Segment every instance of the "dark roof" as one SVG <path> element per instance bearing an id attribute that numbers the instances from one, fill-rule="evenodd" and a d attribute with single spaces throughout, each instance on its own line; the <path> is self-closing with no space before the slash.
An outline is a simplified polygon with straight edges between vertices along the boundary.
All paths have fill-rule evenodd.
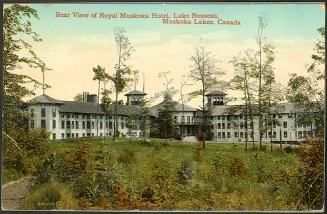
<path id="1" fill-rule="evenodd" d="M 161 110 L 162 106 L 163 108 L 164 102 L 163 100 L 162 102 L 156 105 L 149 108 L 149 109 L 152 114 L 153 115 L 157 115 L 160 108 Z M 193 112 L 197 111 L 197 109 L 190 106 L 184 104 L 184 112 Z M 182 112 L 183 110 L 183 106 L 182 104 L 175 101 L 172 101 L 176 103 L 175 107 L 175 111 L 178 112 Z"/>
<path id="2" fill-rule="evenodd" d="M 102 107 L 100 103 L 98 107 L 98 112 L 97 109 L 97 103 L 89 102 L 81 102 L 67 101 L 63 101 L 64 105 L 61 106 L 60 109 L 61 112 L 81 113 L 92 113 L 105 114 L 105 113 L 102 109 Z M 139 114 L 141 110 L 142 109 L 138 106 L 124 105 L 118 105 L 118 114 L 121 115 Z M 112 113 L 113 111 L 114 113 L 114 104 L 112 104 L 108 106 Z"/>
<path id="3" fill-rule="evenodd" d="M 208 93 L 204 96 L 209 96 L 220 95 L 224 95 L 222 96 L 228 95 L 226 93 L 219 91 L 213 91 Z"/>
<path id="4" fill-rule="evenodd" d="M 45 94 L 41 95 L 40 95 L 26 102 L 29 104 L 63 104 L 63 102 L 59 100 L 57 100 Z"/>
<path id="5" fill-rule="evenodd" d="M 126 94 L 125 95 L 125 96 L 132 95 L 148 95 L 146 93 L 136 90 L 134 90 Z"/>

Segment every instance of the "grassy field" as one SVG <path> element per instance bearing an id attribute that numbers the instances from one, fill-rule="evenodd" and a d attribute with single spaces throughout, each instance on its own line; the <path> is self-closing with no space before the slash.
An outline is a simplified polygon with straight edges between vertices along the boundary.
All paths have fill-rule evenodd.
<path id="1" fill-rule="evenodd" d="M 60 183 L 48 184 L 46 180 L 25 204 L 25 208 L 36 208 L 30 205 L 43 198 L 41 191 L 49 191 L 51 185 L 57 186 L 63 185 L 71 189 L 73 197 L 65 208 L 84 209 L 109 209 L 113 210 L 122 209 L 169 210 L 296 210 L 295 201 L 293 197 L 291 175 L 297 170 L 299 159 L 297 152 L 293 150 L 287 152 L 274 145 L 272 152 L 269 145 L 266 149 L 260 150 L 249 145 L 246 152 L 244 143 L 213 143 L 207 144 L 204 150 L 200 144 L 194 143 L 184 143 L 180 141 L 167 141 L 156 139 L 152 139 L 146 143 L 137 140 L 119 139 L 114 142 L 110 140 L 89 140 L 82 142 L 88 150 L 75 150 L 82 143 L 78 141 L 58 141 L 51 144 L 49 154 L 53 153 L 67 159 L 65 163 L 52 164 L 58 168 L 52 172 L 46 171 L 53 180 Z M 108 151 L 111 163 L 105 174 L 94 172 L 95 160 L 104 151 Z M 80 164 L 80 160 L 89 167 L 75 174 L 71 174 Z M 114 190 L 105 190 L 107 184 L 114 182 L 116 185 Z M 75 151 L 74 157 L 79 157 L 78 161 L 72 159 L 72 151 Z M 105 177 L 110 172 L 114 172 L 115 177 Z M 89 160 L 82 155 L 94 157 Z M 50 177 L 42 175 L 41 178 Z M 82 179 L 83 183 L 77 183 Z M 103 184 L 97 183 L 97 179 Z"/>

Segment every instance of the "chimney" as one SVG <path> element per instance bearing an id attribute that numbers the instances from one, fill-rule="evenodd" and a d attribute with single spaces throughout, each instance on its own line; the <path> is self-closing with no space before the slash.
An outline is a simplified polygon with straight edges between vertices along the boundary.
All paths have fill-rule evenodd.
<path id="1" fill-rule="evenodd" d="M 87 102 L 97 103 L 97 95 L 95 94 L 88 94 L 87 97 Z"/>
<path id="2" fill-rule="evenodd" d="M 87 102 L 88 96 L 89 96 L 89 92 L 83 92 L 83 102 Z"/>

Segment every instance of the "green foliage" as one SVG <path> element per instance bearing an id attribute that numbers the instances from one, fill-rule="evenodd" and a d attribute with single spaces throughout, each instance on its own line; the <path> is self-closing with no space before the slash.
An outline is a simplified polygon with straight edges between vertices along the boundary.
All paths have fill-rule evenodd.
<path id="1" fill-rule="evenodd" d="M 193 166 L 192 162 L 189 160 L 183 160 L 180 164 L 177 170 L 177 178 L 179 183 L 184 185 L 189 183 L 191 181 L 193 174 L 192 166 Z"/>
<path id="2" fill-rule="evenodd" d="M 49 133 L 43 130 L 29 130 L 23 131 L 19 133 L 15 130 L 11 130 L 10 137 L 6 135 L 4 137 L 4 156 L 3 163 L 4 167 L 8 169 L 12 169 L 25 175 L 33 172 L 44 157 L 48 151 L 49 147 Z"/>
<path id="3" fill-rule="evenodd" d="M 83 102 L 83 95 L 80 93 L 79 93 L 73 98 L 75 102 Z"/>
<path id="4" fill-rule="evenodd" d="M 306 142 L 300 146 L 300 165 L 297 172 L 295 176 L 297 186 L 295 188 L 298 197 L 298 204 L 301 203 L 307 205 L 308 209 L 322 209 L 323 205 L 323 201 L 324 179 L 324 144 L 323 137 L 319 139 L 310 139 Z"/>
<path id="5" fill-rule="evenodd" d="M 24 201 L 21 207 L 22 209 L 33 210 L 41 210 L 62 209 L 77 209 L 78 207 L 76 199 L 74 198 L 74 194 L 71 189 L 61 183 L 53 182 L 51 183 L 45 184 L 35 191 L 30 194 Z"/>
<path id="6" fill-rule="evenodd" d="M 127 148 L 120 153 L 120 154 L 117 159 L 117 162 L 121 164 L 127 169 L 129 169 L 133 167 L 133 165 L 135 165 L 137 161 L 135 152 Z"/>

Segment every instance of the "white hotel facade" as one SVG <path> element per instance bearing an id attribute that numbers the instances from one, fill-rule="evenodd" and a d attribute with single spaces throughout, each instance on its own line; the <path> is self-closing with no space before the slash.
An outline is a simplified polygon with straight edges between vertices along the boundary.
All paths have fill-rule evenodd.
<path id="1" fill-rule="evenodd" d="M 97 99 L 96 95 L 90 95 L 87 93 L 83 93 L 83 102 L 67 101 L 63 101 L 52 98 L 46 95 L 41 95 L 32 99 L 27 102 L 30 115 L 29 127 L 35 129 L 46 128 L 50 133 L 50 140 L 91 137 L 97 137 L 112 136 L 113 133 L 114 119 L 103 112 L 101 106 L 97 106 Z M 245 116 L 239 113 L 231 114 L 229 110 L 231 106 L 225 103 L 225 93 L 215 91 L 206 95 L 209 114 L 207 118 L 211 141 L 218 142 L 242 142 L 246 140 Z M 270 130 L 263 134 L 263 141 L 270 142 L 295 142 L 302 141 L 306 134 L 313 130 L 312 124 L 303 125 L 299 126 L 295 121 L 296 113 L 294 105 L 290 103 L 280 104 L 278 114 L 273 114 L 274 120 L 278 120 L 280 123 L 273 123 Z M 146 97 L 146 93 L 135 90 L 126 94 L 127 100 L 125 105 L 118 105 L 118 130 L 121 137 L 140 137 L 144 135 L 149 137 L 149 131 L 143 133 L 137 126 L 133 129 L 127 127 L 127 121 L 130 114 L 137 115 L 141 112 L 140 102 Z M 178 126 L 176 133 L 183 133 L 184 136 L 193 136 L 201 132 L 202 118 L 200 110 L 177 102 L 173 116 Z M 251 141 L 254 136 L 254 141 L 258 141 L 259 137 L 258 131 L 258 117 L 254 116 L 254 129 L 253 135 L 250 122 L 248 128 L 248 140 Z M 150 116 L 153 118 L 157 117 L 163 102 L 149 108 Z M 114 109 L 114 104 L 109 107 Z M 131 122 L 137 124 L 137 120 Z"/>

